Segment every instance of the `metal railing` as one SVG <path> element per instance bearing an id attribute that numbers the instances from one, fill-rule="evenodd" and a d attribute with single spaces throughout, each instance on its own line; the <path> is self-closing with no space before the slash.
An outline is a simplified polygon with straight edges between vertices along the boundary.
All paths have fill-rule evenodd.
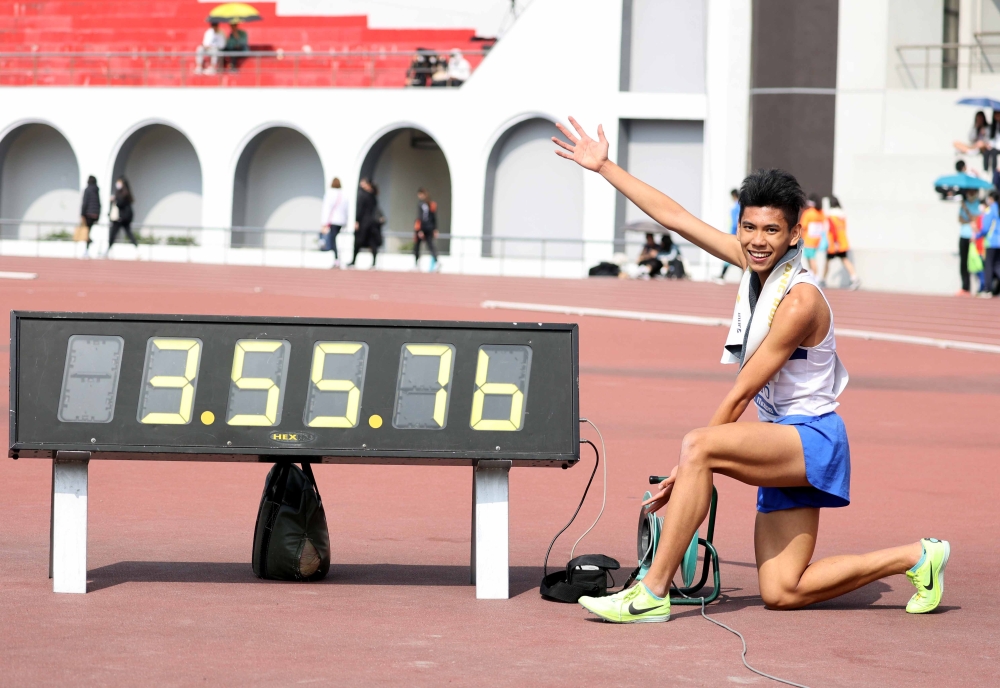
<path id="1" fill-rule="evenodd" d="M 974 43 L 945 43 L 898 45 L 895 49 L 898 59 L 896 69 L 900 78 L 908 87 L 920 89 L 937 88 L 959 88 L 959 74 L 964 72 L 967 86 L 971 85 L 971 76 L 977 74 L 1000 73 L 1000 32 L 979 32 L 973 34 Z"/>
<path id="2" fill-rule="evenodd" d="M 449 55 L 435 51 L 387 51 L 327 52 L 268 50 L 253 51 L 208 53 L 156 51 L 108 52 L 0 52 L 0 86 L 126 86 L 183 87 L 310 87 L 400 88 L 409 86 L 446 87 L 460 86 L 461 82 L 440 78 Z M 474 71 L 488 51 L 462 51 Z"/>
<path id="3" fill-rule="evenodd" d="M 124 232 L 120 232 L 112 249 L 108 250 L 108 223 L 96 223 L 91 232 L 93 243 L 88 252 L 84 243 L 72 241 L 76 222 L 0 219 L 0 256 L 135 259 L 171 262 L 322 268 L 332 267 L 332 252 L 320 251 L 321 239 L 317 229 L 266 229 L 257 227 L 210 228 L 185 226 L 133 225 L 132 230 L 139 244 L 138 251 L 132 246 Z M 584 277 L 590 267 L 602 261 L 623 261 L 634 264 L 641 252 L 644 236 L 628 232 L 624 238 L 595 240 L 529 237 L 475 236 L 440 233 L 436 241 L 444 271 L 451 273 L 523 276 Z M 379 249 L 377 263 L 381 270 L 408 270 L 413 268 L 413 232 L 383 231 L 384 245 Z M 719 263 L 691 244 L 679 239 L 678 244 L 689 273 L 706 280 Z M 338 248 L 342 264 L 348 262 L 353 254 L 353 231 L 343 230 L 338 236 Z M 372 264 L 371 253 L 365 249 L 358 263 L 365 268 Z M 429 259 L 428 249 L 422 247 L 425 264 Z"/>

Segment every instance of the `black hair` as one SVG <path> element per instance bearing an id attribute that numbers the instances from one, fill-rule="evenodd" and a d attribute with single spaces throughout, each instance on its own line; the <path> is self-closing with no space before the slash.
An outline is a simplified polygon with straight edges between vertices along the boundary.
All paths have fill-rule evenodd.
<path id="1" fill-rule="evenodd" d="M 956 161 L 955 166 L 956 171 L 961 172 L 966 169 L 966 164 L 964 160 L 960 160 Z"/>
<path id="2" fill-rule="evenodd" d="M 996 137 L 997 133 L 998 121 L 998 115 L 1000 115 L 1000 110 L 994 109 L 992 113 L 992 118 L 989 124 L 990 130 L 989 128 L 990 134 L 989 135 L 991 139 Z"/>
<path id="3" fill-rule="evenodd" d="M 731 190 L 730 194 L 734 197 L 738 197 L 739 195 L 739 191 L 735 188 Z"/>
<path id="4" fill-rule="evenodd" d="M 123 199 L 127 201 L 130 204 L 134 203 L 134 197 L 132 194 L 130 186 L 128 180 L 123 176 L 119 176 L 116 181 L 121 181 L 123 186 L 122 190 L 125 194 L 121 194 Z M 116 191 L 116 197 L 119 195 Z"/>
<path id="5" fill-rule="evenodd" d="M 739 219 L 741 223 L 746 207 L 771 207 L 781 210 L 790 230 L 798 223 L 799 215 L 806 202 L 804 192 L 795 177 L 789 173 L 779 169 L 758 169 L 746 177 L 740 187 L 738 201 L 740 205 Z"/>
<path id="6" fill-rule="evenodd" d="M 989 192 L 988 197 L 994 200 L 995 201 L 1000 201 L 1000 193 L 999 193 L 994 189 Z"/>
<path id="7" fill-rule="evenodd" d="M 829 199 L 829 203 L 831 208 L 841 208 L 840 203 L 836 196 L 831 195 Z"/>
<path id="8" fill-rule="evenodd" d="M 87 180 L 88 185 L 95 185 L 97 184 L 97 180 L 95 176 L 91 175 L 90 175 Z"/>

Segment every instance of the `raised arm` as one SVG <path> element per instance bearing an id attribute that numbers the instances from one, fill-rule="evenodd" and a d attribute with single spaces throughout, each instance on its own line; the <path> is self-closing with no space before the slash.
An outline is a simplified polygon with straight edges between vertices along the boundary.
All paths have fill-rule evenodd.
<path id="1" fill-rule="evenodd" d="M 587 169 L 599 173 L 624 195 L 649 216 L 666 228 L 676 232 L 712 255 L 745 269 L 746 263 L 739 241 L 735 236 L 718 230 L 697 218 L 668 196 L 631 175 L 608 159 L 608 143 L 601 125 L 598 126 L 598 141 L 589 137 L 573 117 L 568 119 L 576 131 L 576 135 L 557 122 L 556 127 L 568 139 L 569 143 L 556 137 L 551 138 L 562 150 L 555 150 L 556 154 L 573 161 Z"/>

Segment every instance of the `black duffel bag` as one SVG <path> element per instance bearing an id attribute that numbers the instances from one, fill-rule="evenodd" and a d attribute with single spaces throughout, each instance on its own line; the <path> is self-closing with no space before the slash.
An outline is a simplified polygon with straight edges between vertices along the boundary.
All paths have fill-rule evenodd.
<path id="1" fill-rule="evenodd" d="M 290 462 L 279 462 L 273 466 L 267 477 L 257 517 L 253 546 L 252 565 L 255 575 L 264 579 L 304 581 L 314 581 L 323 579 L 330 568 L 330 542 L 325 513 L 313 473 L 309 463 L 302 463 L 302 469 Z"/>
<path id="2" fill-rule="evenodd" d="M 605 555 L 589 554 L 577 557 L 569 561 L 565 569 L 548 573 L 546 568 L 544 577 L 540 587 L 540 593 L 544 598 L 556 601 L 574 603 L 582 596 L 599 597 L 606 595 L 609 587 L 614 587 L 614 582 L 611 571 L 619 569 L 619 562 Z"/>

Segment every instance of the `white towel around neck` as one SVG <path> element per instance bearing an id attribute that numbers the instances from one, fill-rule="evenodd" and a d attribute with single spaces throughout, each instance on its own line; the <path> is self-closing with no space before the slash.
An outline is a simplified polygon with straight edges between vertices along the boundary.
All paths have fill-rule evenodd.
<path id="1" fill-rule="evenodd" d="M 768 333 L 777 307 L 789 289 L 793 278 L 801 268 L 801 243 L 790 248 L 774 267 L 761 289 L 754 308 L 751 308 L 751 280 L 755 273 L 748 269 L 744 270 L 738 293 L 731 325 L 726 341 L 721 362 L 725 364 L 739 363 L 741 369 L 761 344 Z"/>

